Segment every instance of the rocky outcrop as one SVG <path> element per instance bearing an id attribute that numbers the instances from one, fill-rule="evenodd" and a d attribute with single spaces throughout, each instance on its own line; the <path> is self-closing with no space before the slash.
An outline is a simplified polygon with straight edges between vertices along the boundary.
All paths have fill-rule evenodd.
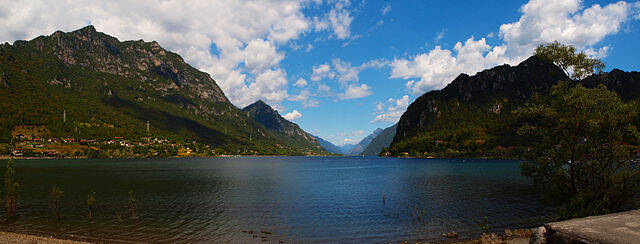
<path id="1" fill-rule="evenodd" d="M 276 132 L 285 137 L 291 142 L 296 143 L 305 148 L 320 149 L 324 151 L 320 146 L 317 139 L 303 130 L 296 124 L 285 119 L 275 110 L 270 106 L 261 100 L 259 100 L 254 103 L 242 109 L 247 115 L 257 122 L 262 125 L 268 130 Z"/>
<path id="2" fill-rule="evenodd" d="M 3 112 L 3 118 L 0 122 L 0 133 L 15 124 L 34 124 L 51 125 L 56 123 L 64 109 L 74 121 L 109 125 L 107 129 L 94 127 L 81 129 L 85 137 L 110 138 L 114 134 L 142 137 L 150 135 L 192 141 L 200 141 L 217 146 L 235 145 L 234 153 L 255 153 L 251 147 L 265 153 L 273 152 L 302 154 L 302 150 L 297 150 L 294 145 L 282 141 L 233 105 L 229 101 L 215 81 L 209 75 L 187 64 L 179 55 L 164 49 L 156 41 L 146 42 L 142 40 L 123 41 L 98 31 L 92 25 L 70 32 L 58 31 L 48 36 L 40 36 L 28 41 L 16 41 L 12 44 L 0 44 L 0 87 L 6 86 L 11 89 L 0 89 L 0 102 Z M 66 136 L 67 131 L 58 125 L 53 132 Z M 151 124 L 151 132 L 146 131 L 147 121 Z M 294 131 L 304 137 L 311 138 L 305 133 Z"/>
<path id="3" fill-rule="evenodd" d="M 482 71 L 472 76 L 461 74 L 442 90 L 436 90 L 425 93 L 408 106 L 407 111 L 401 116 L 393 143 L 412 137 L 420 133 L 427 124 L 441 116 L 441 109 L 437 106 L 442 102 L 455 101 L 461 103 L 479 105 L 495 101 L 501 102 L 492 108 L 492 112 L 502 112 L 505 105 L 522 104 L 535 93 L 547 93 L 550 88 L 560 80 L 570 80 L 563 71 L 552 63 L 533 56 L 514 67 L 506 64 Z"/>

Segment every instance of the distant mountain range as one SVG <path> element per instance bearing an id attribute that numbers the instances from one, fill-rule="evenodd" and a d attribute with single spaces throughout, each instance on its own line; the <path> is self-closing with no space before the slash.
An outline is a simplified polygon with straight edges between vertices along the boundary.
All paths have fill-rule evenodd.
<path id="1" fill-rule="evenodd" d="M 391 143 L 396 133 L 397 124 L 395 124 L 381 131 L 376 137 L 371 140 L 362 152 L 360 152 L 360 155 L 365 155 L 372 156 L 379 155 L 383 148 L 388 147 Z"/>
<path id="2" fill-rule="evenodd" d="M 337 146 L 332 143 L 321 138 L 317 136 L 313 136 L 318 140 L 320 146 L 322 147 L 329 152 L 335 154 L 344 154 L 344 152 L 342 148 L 338 146 Z"/>
<path id="3" fill-rule="evenodd" d="M 106 139 L 116 137 L 131 139 L 151 136 L 180 141 L 198 141 L 235 154 L 303 154 L 324 152 L 311 137 L 295 126 L 282 122 L 282 128 L 270 129 L 271 124 L 263 125 L 230 103 L 213 78 L 189 65 L 178 55 L 162 48 L 157 42 L 131 41 L 122 42 L 112 36 L 99 32 L 92 25 L 67 33 L 58 31 L 49 36 L 41 36 L 29 41 L 15 41 L 13 45 L 6 43 L 0 46 L 0 139 L 9 140 L 11 131 L 18 125 L 41 125 L 46 127 L 48 136 L 94 139 Z"/>
<path id="4" fill-rule="evenodd" d="M 371 142 L 377 136 L 383 131 L 381 128 L 377 128 L 377 129 L 372 132 L 372 133 L 365 137 L 357 144 L 351 149 L 348 152 L 349 155 L 359 155 Z"/>
<path id="5" fill-rule="evenodd" d="M 515 131 L 507 125 L 512 117 L 511 111 L 521 106 L 535 95 L 546 95 L 558 81 L 570 81 L 569 77 L 558 67 L 549 61 L 533 56 L 516 66 L 503 65 L 479 72 L 472 76 L 462 74 L 441 90 L 429 91 L 412 102 L 398 122 L 395 135 L 387 152 L 394 157 L 404 155 L 424 157 L 485 157 L 510 158 L 517 157 L 518 152 L 513 151 L 512 147 L 515 140 Z M 626 72 L 616 69 L 608 73 L 593 75 L 577 82 L 587 87 L 594 87 L 601 84 L 618 93 L 625 102 L 640 98 L 640 72 Z"/>

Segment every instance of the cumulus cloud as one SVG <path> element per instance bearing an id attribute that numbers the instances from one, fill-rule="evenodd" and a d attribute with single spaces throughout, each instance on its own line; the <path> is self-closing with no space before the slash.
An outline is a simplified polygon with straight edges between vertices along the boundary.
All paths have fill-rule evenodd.
<path id="1" fill-rule="evenodd" d="M 303 87 L 307 85 L 307 81 L 305 79 L 301 78 L 299 78 L 293 85 L 296 87 Z"/>
<path id="2" fill-rule="evenodd" d="M 336 74 L 331 72 L 331 66 L 325 63 L 317 66 L 312 67 L 312 74 L 310 79 L 313 81 L 317 81 L 321 80 L 326 77 L 328 77 L 332 79 L 335 75 Z"/>
<path id="3" fill-rule="evenodd" d="M 241 107 L 260 98 L 271 103 L 277 103 L 286 98 L 286 73 L 278 67 L 286 55 L 278 48 L 314 28 L 314 23 L 311 17 L 305 16 L 302 11 L 308 2 L 295 0 L 267 0 L 245 1 L 226 0 L 212 1 L 166 1 L 162 0 L 128 1 L 121 0 L 107 1 L 72 0 L 53 3 L 42 0 L 19 1 L 0 0 L 0 41 L 12 42 L 18 39 L 29 39 L 58 30 L 71 31 L 89 24 L 95 25 L 98 30 L 117 37 L 122 40 L 156 40 L 164 47 L 179 54 L 190 64 L 211 74 L 233 103 Z M 350 34 L 350 23 L 352 18 L 349 13 L 349 1 L 339 1 L 334 3 L 330 13 L 320 13 L 338 38 L 347 38 Z M 274 76 L 278 79 L 274 81 L 265 78 Z M 211 48 L 215 50 L 215 54 L 210 53 Z"/>
<path id="4" fill-rule="evenodd" d="M 365 84 L 358 85 L 350 84 L 344 92 L 338 95 L 338 98 L 341 100 L 360 98 L 368 96 L 372 94 L 371 87 Z"/>
<path id="5" fill-rule="evenodd" d="M 376 103 L 376 117 L 370 122 L 392 122 L 394 123 L 398 121 L 401 116 L 406 110 L 409 104 L 409 96 L 405 94 L 402 98 L 398 99 L 389 98 L 386 103 Z"/>
<path id="6" fill-rule="evenodd" d="M 346 8 L 351 4 L 349 0 L 336 0 L 330 2 L 333 2 L 333 6 L 331 10 L 327 15 L 321 18 L 314 17 L 313 24 L 316 31 L 331 30 L 334 36 L 338 39 L 347 39 L 351 34 L 351 23 L 354 18 L 350 15 L 350 11 Z"/>
<path id="7" fill-rule="evenodd" d="M 282 117 L 290 121 L 295 120 L 301 117 L 302 115 L 301 113 L 296 110 L 291 111 L 293 112 L 288 113 Z"/>
<path id="8" fill-rule="evenodd" d="M 471 37 L 464 42 L 457 42 L 451 51 L 438 46 L 425 53 L 420 53 L 408 58 L 396 58 L 391 63 L 391 78 L 401 78 L 407 80 L 405 84 L 408 90 L 414 94 L 421 94 L 429 90 L 442 88 L 461 73 L 472 74 L 486 68 L 505 63 L 513 65 L 522 61 L 532 54 L 536 46 L 542 43 L 551 42 L 556 40 L 566 44 L 570 44 L 592 55 L 599 57 L 605 56 L 610 46 L 598 47 L 594 46 L 607 36 L 616 33 L 620 30 L 622 23 L 629 20 L 637 9 L 638 3 L 631 4 L 623 1 L 602 6 L 597 4 L 589 7 L 583 6 L 581 0 L 531 0 L 520 9 L 522 15 L 518 21 L 501 25 L 499 29 L 499 36 L 502 43 L 494 46 L 488 45 L 484 37 L 478 39 Z"/>
<path id="9" fill-rule="evenodd" d="M 308 90 L 302 90 L 299 94 L 292 96 L 289 97 L 288 100 L 301 102 L 305 108 L 308 107 L 315 107 L 319 106 L 319 101 L 313 98 L 312 93 Z"/>
<path id="10" fill-rule="evenodd" d="M 328 79 L 337 81 L 340 89 L 344 90 L 342 93 L 338 94 L 340 100 L 359 98 L 372 94 L 371 87 L 364 83 L 360 84 L 359 81 L 359 75 L 363 70 L 375 68 L 375 69 L 383 67 L 389 64 L 389 62 L 383 59 L 376 59 L 368 61 L 357 66 L 354 66 L 349 62 L 336 58 L 331 60 L 331 62 L 315 66 L 312 69 L 312 74 L 310 79 L 314 81 L 319 81 L 324 79 Z M 329 87 L 323 84 L 319 88 L 319 92 L 329 92 Z"/>

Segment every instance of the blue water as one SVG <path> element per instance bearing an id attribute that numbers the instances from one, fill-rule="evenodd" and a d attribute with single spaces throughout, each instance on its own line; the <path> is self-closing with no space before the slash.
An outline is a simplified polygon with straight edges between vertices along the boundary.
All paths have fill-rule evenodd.
<path id="1" fill-rule="evenodd" d="M 237 158 L 91 160 L 24 160 L 16 162 L 17 176 L 22 186 L 18 218 L 14 220 L 2 220 L 2 229 L 26 233 L 43 233 L 89 240 L 149 241 L 154 242 L 241 241 L 251 242 L 258 241 L 264 236 L 266 241 L 345 242 L 381 242 L 411 240 L 442 241 L 441 234 L 456 231 L 463 237 L 478 237 L 481 231 L 480 223 L 486 215 L 493 230 L 536 226 L 548 220 L 547 210 L 530 189 L 530 181 L 520 176 L 519 161 L 378 158 L 377 157 L 241 157 Z M 57 184 L 64 192 L 61 221 L 57 221 L 50 208 L 48 194 L 53 184 Z M 136 220 L 129 218 L 127 195 L 129 190 L 134 190 L 138 203 L 137 212 L 140 217 Z M 86 195 L 92 190 L 97 192 L 93 223 L 87 220 Z M 416 209 L 425 215 L 419 220 L 413 214 Z M 261 229 L 273 234 L 260 234 Z M 258 232 L 255 238 L 248 231 Z"/>

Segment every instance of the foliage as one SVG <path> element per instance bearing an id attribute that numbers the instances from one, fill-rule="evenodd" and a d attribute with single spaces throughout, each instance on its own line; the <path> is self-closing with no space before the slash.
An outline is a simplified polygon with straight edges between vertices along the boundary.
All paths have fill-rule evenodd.
<path id="1" fill-rule="evenodd" d="M 96 192 L 95 191 L 91 191 L 87 196 L 87 198 L 86 203 L 89 209 L 89 219 L 91 222 L 92 218 L 92 213 L 93 207 L 95 203 L 95 196 Z"/>
<path id="2" fill-rule="evenodd" d="M 201 72 L 185 63 L 177 54 L 166 51 L 155 44 L 136 41 L 121 42 L 114 38 L 87 27 L 70 33 L 57 33 L 52 36 L 42 36 L 29 41 L 16 41 L 13 45 L 0 43 L 0 76 L 3 82 L 0 86 L 0 141 L 10 140 L 12 130 L 18 126 L 27 125 L 45 126 L 47 132 L 43 137 L 109 140 L 120 136 L 132 141 L 149 136 L 163 138 L 181 143 L 188 143 L 194 140 L 221 149 L 234 148 L 218 152 L 226 154 L 279 154 L 302 155 L 308 149 L 295 142 L 283 140 L 250 118 L 228 101 L 208 74 Z M 82 156 L 101 157 L 112 154 L 116 157 L 126 157 L 135 153 L 111 150 L 106 152 L 88 151 L 75 152 Z M 56 55 L 63 52 L 68 54 L 68 59 Z M 151 122 L 150 133 L 146 129 L 147 121 Z M 312 148 L 317 153 L 322 153 L 322 149 Z M 7 152 L 0 145 L 0 151 Z M 145 55 L 153 55 L 149 60 Z"/>
<path id="3" fill-rule="evenodd" d="M 594 58 L 590 58 L 583 52 L 576 52 L 576 47 L 569 45 L 565 45 L 556 41 L 551 43 L 539 45 L 535 51 L 535 55 L 541 58 L 549 60 L 564 70 L 566 74 L 570 76 L 572 79 L 577 80 L 582 79 L 595 72 L 602 70 L 606 65 L 598 59 Z"/>
<path id="4" fill-rule="evenodd" d="M 60 206 L 61 200 L 64 195 L 63 191 L 56 185 L 53 185 L 52 187 L 49 195 L 51 203 L 51 207 L 54 215 L 56 216 L 58 220 L 61 220 L 61 216 L 59 212 L 59 208 Z"/>
<path id="5" fill-rule="evenodd" d="M 523 146 L 531 149 L 527 156 L 532 162 L 522 164 L 523 175 L 533 178 L 535 186 L 543 192 L 548 199 L 563 206 L 561 213 L 566 218 L 601 214 L 623 210 L 634 196 L 639 192 L 640 170 L 637 159 L 638 130 L 632 123 L 638 112 L 633 104 L 624 104 L 616 93 L 608 90 L 602 85 L 591 90 L 580 85 L 573 87 L 567 82 L 561 82 L 554 87 L 550 96 L 545 99 L 540 99 L 513 112 L 520 125 L 516 133 L 523 138 Z"/>
<path id="6" fill-rule="evenodd" d="M 17 214 L 18 195 L 18 191 L 20 186 L 15 176 L 15 170 L 14 161 L 12 158 L 6 163 L 5 181 L 6 205 L 5 206 L 7 213 L 9 217 L 13 217 Z"/>
<path id="7" fill-rule="evenodd" d="M 133 190 L 130 190 L 128 194 L 128 203 L 130 207 L 131 211 L 131 218 L 133 219 L 137 219 L 136 213 L 135 210 L 137 206 L 137 199 L 135 198 Z"/>
<path id="8" fill-rule="evenodd" d="M 489 224 L 488 217 L 486 216 L 484 216 L 483 221 L 480 226 L 483 234 L 489 234 L 491 227 L 490 222 Z"/>

